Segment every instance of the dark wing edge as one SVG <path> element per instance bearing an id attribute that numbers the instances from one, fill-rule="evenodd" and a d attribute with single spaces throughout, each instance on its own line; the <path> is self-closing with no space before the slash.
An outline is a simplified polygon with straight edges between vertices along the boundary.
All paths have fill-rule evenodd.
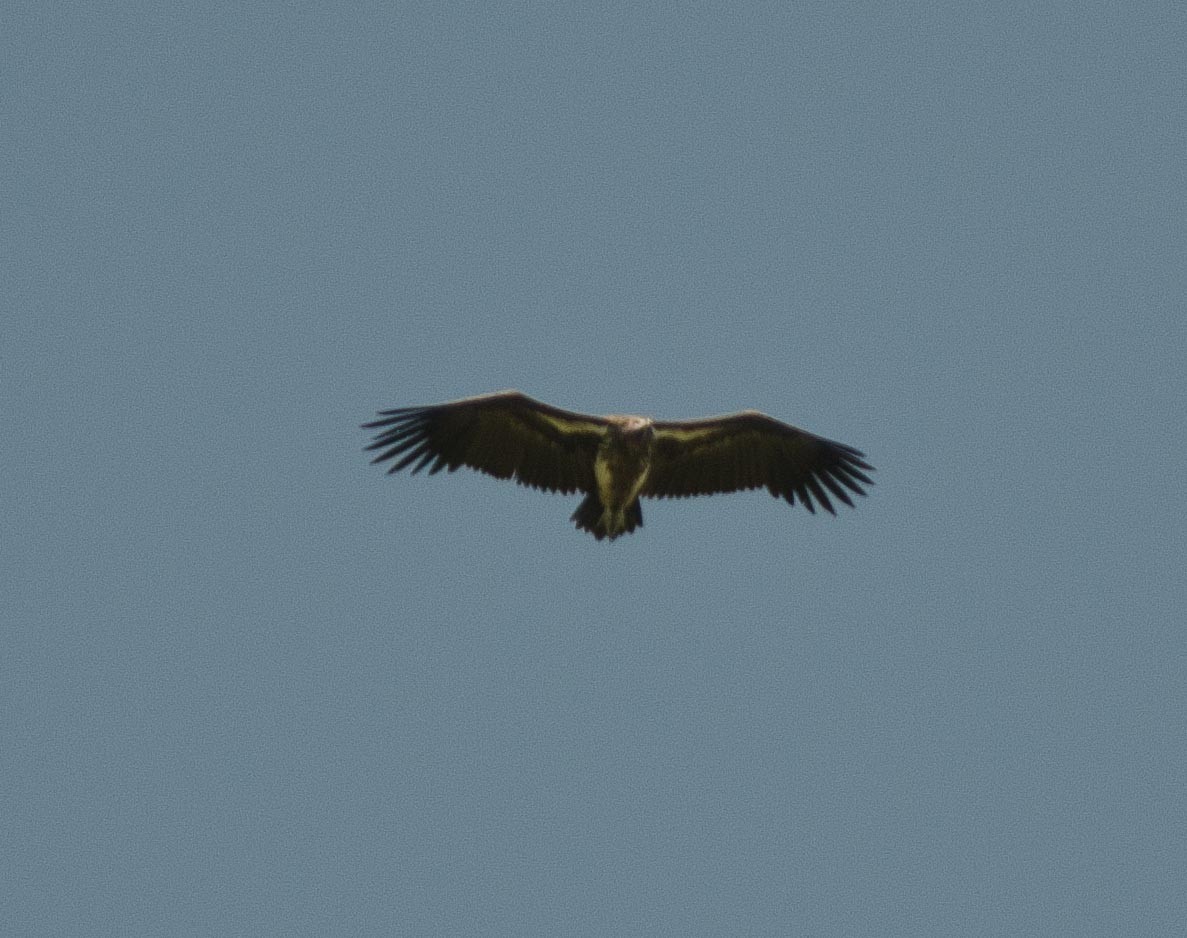
<path id="1" fill-rule="evenodd" d="M 864 487 L 875 484 L 866 473 L 874 470 L 861 451 L 783 423 L 756 410 L 699 420 L 655 423 L 656 444 L 649 476 L 641 494 L 651 497 L 684 497 L 762 488 L 794 505 L 797 501 L 814 514 L 816 503 L 835 516 L 831 497 L 853 508 L 851 494 L 866 495 Z"/>
<path id="2" fill-rule="evenodd" d="M 430 475 L 446 469 L 452 472 L 463 466 L 503 479 L 515 479 L 518 483 L 549 491 L 570 492 L 591 490 L 594 484 L 593 465 L 596 448 L 606 422 L 603 418 L 563 410 L 543 403 L 517 391 L 508 390 L 430 406 L 398 408 L 379 412 L 379 419 L 361 426 L 379 431 L 365 451 L 379 451 L 371 463 L 392 462 L 388 474 L 410 467 L 413 474 L 427 467 Z"/>

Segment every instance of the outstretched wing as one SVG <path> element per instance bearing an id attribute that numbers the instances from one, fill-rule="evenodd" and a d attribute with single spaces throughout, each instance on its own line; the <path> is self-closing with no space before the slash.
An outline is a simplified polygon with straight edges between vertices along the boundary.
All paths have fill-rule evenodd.
<path id="1" fill-rule="evenodd" d="M 764 488 L 793 505 L 797 500 L 814 514 L 814 502 L 835 515 L 830 495 L 852 508 L 850 493 L 865 495 L 863 487 L 874 484 L 864 472 L 873 470 L 857 449 L 808 433 L 754 410 L 735 414 L 684 422 L 656 422 L 652 463 L 642 495 L 653 497 L 679 497 Z"/>
<path id="2" fill-rule="evenodd" d="M 603 418 L 566 411 L 545 404 L 516 391 L 508 390 L 437 405 L 380 411 L 380 419 L 364 424 L 363 428 L 380 430 L 366 450 L 378 450 L 374 464 L 391 460 L 390 474 L 410 466 L 413 474 L 428 466 L 430 475 L 446 468 L 451 472 L 463 465 L 502 479 L 513 478 L 521 484 L 555 492 L 592 491 L 595 485 L 593 467 L 597 446 L 606 425 Z"/>

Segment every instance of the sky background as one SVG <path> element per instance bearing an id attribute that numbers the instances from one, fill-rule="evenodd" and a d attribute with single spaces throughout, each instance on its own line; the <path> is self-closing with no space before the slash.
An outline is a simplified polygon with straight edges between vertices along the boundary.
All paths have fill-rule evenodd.
<path id="1" fill-rule="evenodd" d="M 1187 930 L 1187 444 L 1187 18 L 1180 3 L 361 3 L 51 4 L 9 1 L 0 31 L 2 530 L 0 541 L 0 932 L 27 935 L 1161 935 Z M 691 417 L 751 407 L 866 451 L 878 483 L 856 510 L 815 517 L 758 493 L 644 505 L 645 528 L 610 545 L 572 529 L 576 497 L 546 495 L 473 474 L 389 477 L 368 463 L 360 424 L 380 408 L 431 403 L 511 386 L 572 410 Z"/>

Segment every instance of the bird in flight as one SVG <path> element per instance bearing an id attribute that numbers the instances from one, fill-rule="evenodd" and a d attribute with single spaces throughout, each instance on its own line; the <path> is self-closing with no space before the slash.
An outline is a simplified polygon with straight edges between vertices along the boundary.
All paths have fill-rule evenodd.
<path id="1" fill-rule="evenodd" d="M 512 389 L 435 405 L 387 410 L 362 427 L 378 431 L 366 451 L 378 451 L 373 463 L 391 462 L 389 474 L 410 467 L 413 474 L 427 467 L 430 474 L 465 466 L 492 476 L 547 491 L 585 494 L 570 520 L 600 541 L 632 532 L 643 524 L 640 498 L 675 498 L 763 488 L 792 505 L 797 501 L 814 514 L 816 503 L 835 516 L 832 498 L 853 508 L 850 494 L 865 495 L 864 487 L 874 484 L 865 472 L 874 470 L 858 449 L 814 435 L 754 410 L 688 421 L 660 421 L 638 416 L 595 416 L 558 409 Z"/>

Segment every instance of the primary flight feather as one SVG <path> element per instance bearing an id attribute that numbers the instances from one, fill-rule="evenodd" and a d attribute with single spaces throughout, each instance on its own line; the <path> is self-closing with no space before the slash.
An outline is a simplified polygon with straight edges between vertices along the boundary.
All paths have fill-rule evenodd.
<path id="1" fill-rule="evenodd" d="M 690 421 L 659 421 L 637 416 L 593 416 L 555 408 L 512 389 L 436 405 L 380 411 L 378 420 L 362 425 L 377 432 L 367 451 L 378 451 L 373 463 L 392 462 L 388 472 L 468 468 L 544 490 L 586 495 L 570 520 L 599 540 L 630 533 L 643 524 L 640 497 L 684 497 L 762 488 L 794 505 L 797 501 L 814 514 L 816 503 L 834 515 L 833 499 L 853 507 L 851 494 L 864 495 L 872 468 L 858 449 L 806 432 L 754 410 Z"/>

